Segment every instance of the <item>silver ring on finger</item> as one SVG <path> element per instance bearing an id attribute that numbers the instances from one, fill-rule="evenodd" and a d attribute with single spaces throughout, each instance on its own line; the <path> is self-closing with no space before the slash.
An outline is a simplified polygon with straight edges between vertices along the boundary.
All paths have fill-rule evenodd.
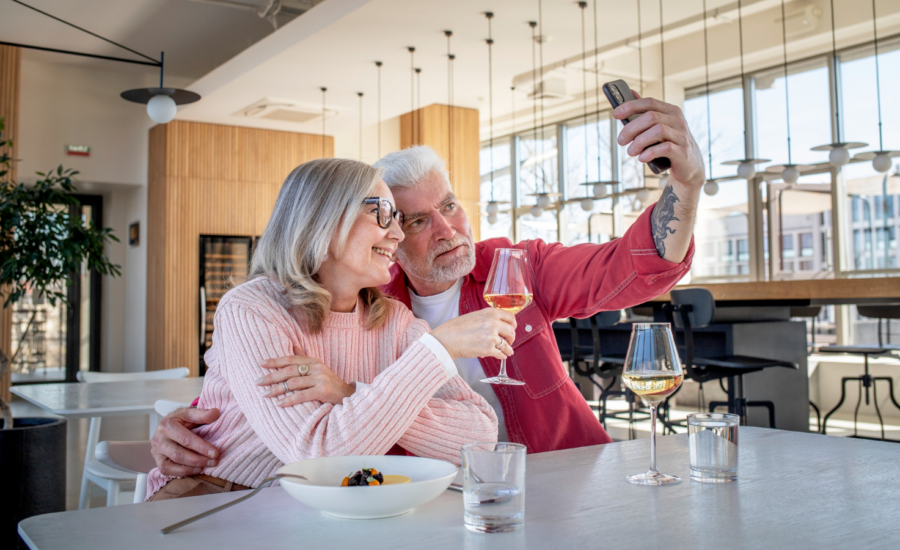
<path id="1" fill-rule="evenodd" d="M 288 386 L 287 381 L 282 381 L 282 383 L 281 384 L 284 390 L 285 394 L 289 392 L 290 391 Z"/>
<path id="2" fill-rule="evenodd" d="M 497 350 L 502 350 L 503 345 L 505 342 L 506 341 L 502 339 L 504 338 L 501 338 L 499 343 L 495 346 Z"/>
<path id="3" fill-rule="evenodd" d="M 299 364 L 301 365 L 297 365 L 298 369 L 298 372 L 300 376 L 306 376 L 309 372 L 309 366 L 306 364 Z"/>

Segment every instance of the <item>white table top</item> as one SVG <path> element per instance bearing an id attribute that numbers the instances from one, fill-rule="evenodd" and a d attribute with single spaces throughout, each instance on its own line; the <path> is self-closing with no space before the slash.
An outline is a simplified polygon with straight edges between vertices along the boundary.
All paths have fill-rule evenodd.
<path id="1" fill-rule="evenodd" d="M 463 525 L 462 494 L 449 492 L 404 516 L 381 520 L 343 520 L 328 517 L 295 501 L 280 487 L 268 488 L 249 501 L 164 536 L 158 529 L 237 497 L 232 493 L 43 515 L 21 521 L 19 531 L 30 547 L 42 550 L 129 548 L 139 550 L 225 548 L 309 549 L 344 548 L 388 549 L 621 548 L 637 549 L 804 548 L 896 548 L 900 539 L 900 503 L 897 498 L 900 470 L 897 444 L 764 429 L 741 427 L 739 482 L 719 486 L 689 481 L 687 435 L 661 437 L 658 442 L 660 471 L 681 476 L 683 483 L 662 487 L 633 486 L 623 476 L 647 470 L 649 443 L 646 439 L 529 456 L 527 461 L 526 524 L 523 531 L 491 535 L 468 532 Z"/>
<path id="2" fill-rule="evenodd" d="M 202 388 L 203 378 L 184 378 L 184 379 L 89 383 L 69 383 L 39 384 L 16 386 L 11 387 L 12 393 L 52 413 L 70 418 L 77 418 L 147 414 L 154 412 L 154 403 L 160 399 L 189 403 L 199 396 Z"/>

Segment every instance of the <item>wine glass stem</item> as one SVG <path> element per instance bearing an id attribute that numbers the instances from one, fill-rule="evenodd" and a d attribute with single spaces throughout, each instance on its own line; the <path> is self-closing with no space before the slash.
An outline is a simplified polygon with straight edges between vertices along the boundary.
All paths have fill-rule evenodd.
<path id="1" fill-rule="evenodd" d="M 507 378 L 506 367 L 506 360 L 505 358 L 501 360 L 501 364 L 500 371 L 498 377 L 499 378 L 503 379 Z"/>
<path id="2" fill-rule="evenodd" d="M 654 474 L 658 474 L 656 463 L 656 431 L 657 409 L 657 405 L 650 405 L 651 419 L 650 453 L 651 457 L 650 472 Z"/>

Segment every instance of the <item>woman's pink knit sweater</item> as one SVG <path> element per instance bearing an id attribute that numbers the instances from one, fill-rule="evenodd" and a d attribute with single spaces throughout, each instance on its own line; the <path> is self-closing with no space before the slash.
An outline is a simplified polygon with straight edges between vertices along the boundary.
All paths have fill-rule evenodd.
<path id="1" fill-rule="evenodd" d="M 208 367 L 198 408 L 218 408 L 222 416 L 215 422 L 193 430 L 220 450 L 218 466 L 204 469 L 202 473 L 254 488 L 285 463 L 323 456 L 386 454 L 396 443 L 417 456 L 437 458 L 460 464 L 460 446 L 472 442 L 496 440 L 498 420 L 491 406 L 458 376 L 449 378 L 441 362 L 419 339 L 428 332 L 428 324 L 415 318 L 405 305 L 389 299 L 391 310 L 387 322 L 378 329 L 366 330 L 362 304 L 352 313 L 330 313 L 320 334 L 311 334 L 286 300 L 284 289 L 268 278 L 256 278 L 233 289 L 224 296 L 216 311 L 213 345 L 204 357 Z M 294 355 L 294 346 L 325 363 L 345 382 L 360 382 L 355 393 L 338 405 L 309 402 L 287 408 L 276 407 L 277 400 L 261 396 L 267 390 L 254 382 L 269 372 L 259 366 L 266 359 Z M 170 480 L 155 468 L 148 476 L 148 499 Z"/>

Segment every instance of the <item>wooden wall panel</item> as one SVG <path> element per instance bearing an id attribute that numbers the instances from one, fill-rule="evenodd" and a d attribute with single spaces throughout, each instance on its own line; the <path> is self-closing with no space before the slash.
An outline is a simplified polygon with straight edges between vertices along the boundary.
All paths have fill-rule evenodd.
<path id="1" fill-rule="evenodd" d="M 177 121 L 151 129 L 148 211 L 148 265 L 147 370 L 187 366 L 195 376 L 198 372 L 199 305 L 199 235 L 204 234 L 239 236 L 257 236 L 264 230 L 285 177 L 299 164 L 323 156 L 323 136 Z M 333 156 L 333 138 L 325 137 L 325 156 Z"/>
<path id="2" fill-rule="evenodd" d="M 480 186 L 479 153 L 480 148 L 478 110 L 469 109 L 438 104 L 433 104 L 413 112 L 401 115 L 401 149 L 415 145 L 427 145 L 431 147 L 446 160 L 453 190 L 469 218 L 475 239 L 480 240 Z"/>
<path id="3" fill-rule="evenodd" d="M 21 49 L 13 47 L 0 46 L 0 117 L 5 118 L 5 129 L 3 134 L 6 139 L 13 141 L 13 145 L 9 149 L 11 158 L 16 158 L 17 143 L 19 122 L 19 98 L 21 63 Z M 3 308 L 0 300 L 0 347 L 9 359 L 12 354 L 12 308 Z M 0 378 L 0 395 L 5 400 L 9 400 L 11 396 L 9 391 L 11 376 L 9 372 L 5 377 Z M 15 179 L 17 175 L 16 165 L 14 161 L 9 175 L 10 179 Z"/>

